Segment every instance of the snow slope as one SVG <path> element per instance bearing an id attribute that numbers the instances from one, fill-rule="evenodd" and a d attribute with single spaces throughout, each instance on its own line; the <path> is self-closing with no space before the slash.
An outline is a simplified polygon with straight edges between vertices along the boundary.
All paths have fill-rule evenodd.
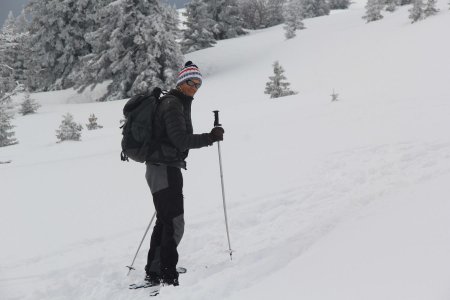
<path id="1" fill-rule="evenodd" d="M 435 17 L 413 24 L 409 24 L 407 7 L 401 8 L 381 21 L 367 24 L 362 19 L 365 3 L 358 1 L 349 10 L 334 12 L 330 16 L 305 20 L 306 29 L 294 39 L 285 41 L 282 26 L 252 32 L 247 36 L 220 42 L 216 47 L 192 53 L 187 57 L 197 63 L 205 73 L 205 81 L 194 102 L 193 115 L 195 132 L 209 132 L 213 123 L 212 110 L 219 108 L 226 135 L 222 148 L 233 257 L 229 260 L 223 215 L 216 146 L 192 151 L 184 174 L 186 232 L 180 247 L 180 264 L 190 270 L 180 278 L 181 287 L 163 289 L 160 298 L 165 299 L 407 299 L 450 300 L 450 220 L 449 216 L 450 138 L 446 132 L 450 125 L 450 90 L 446 87 L 450 65 L 450 42 L 446 37 L 450 23 L 450 12 L 445 1 L 440 1 L 441 12 Z M 0 149 L 0 161 L 13 160 L 10 164 L 0 164 L 1 199 L 0 222 L 0 299 L 148 299 L 147 291 L 128 291 L 127 285 L 143 278 L 148 239 L 135 264 L 137 270 L 126 276 L 127 270 L 153 211 L 151 196 L 144 180 L 144 165 L 120 162 L 120 120 L 125 100 L 106 103 L 85 103 L 96 97 L 98 91 L 79 97 L 71 90 L 33 95 L 44 105 L 37 115 L 15 118 L 16 136 L 21 144 Z M 90 114 L 95 113 L 103 130 L 83 132 L 82 142 L 56 143 L 55 132 L 65 112 L 71 112 L 79 123 L 85 124 Z M 300 94 L 275 100 L 262 93 L 275 59 L 280 61 L 292 86 Z M 332 103 L 330 95 L 334 88 L 340 95 L 340 101 Z"/>

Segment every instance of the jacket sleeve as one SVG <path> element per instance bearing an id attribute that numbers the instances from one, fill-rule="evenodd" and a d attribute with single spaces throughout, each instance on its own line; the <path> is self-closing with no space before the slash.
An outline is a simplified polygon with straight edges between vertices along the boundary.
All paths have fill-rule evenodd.
<path id="1" fill-rule="evenodd" d="M 178 149 L 183 152 L 190 149 L 199 148 L 212 145 L 214 143 L 210 138 L 208 133 L 200 134 L 191 134 L 187 132 L 186 123 L 185 117 L 183 113 L 183 105 L 174 99 L 167 100 L 169 101 L 165 101 L 160 105 L 163 105 L 162 109 L 163 115 L 163 121 L 165 125 L 168 137 L 171 143 Z"/>

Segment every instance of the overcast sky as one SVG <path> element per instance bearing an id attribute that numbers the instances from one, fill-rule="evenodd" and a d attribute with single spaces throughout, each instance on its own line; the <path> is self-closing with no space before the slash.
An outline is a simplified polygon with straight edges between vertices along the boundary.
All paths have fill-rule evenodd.
<path id="1" fill-rule="evenodd" d="M 16 16 L 21 13 L 21 11 L 24 5 L 30 1 L 28 0 L 0 0 L 0 26 L 2 26 L 4 22 L 4 21 L 8 15 L 9 11 L 13 11 L 15 17 Z M 184 7 L 184 4 L 190 0 L 167 0 L 169 3 L 176 4 L 178 8 Z"/>

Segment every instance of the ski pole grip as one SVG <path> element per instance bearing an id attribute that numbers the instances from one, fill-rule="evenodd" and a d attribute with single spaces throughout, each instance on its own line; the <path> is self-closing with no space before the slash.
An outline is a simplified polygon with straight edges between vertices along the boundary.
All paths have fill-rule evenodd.
<path id="1" fill-rule="evenodd" d="M 214 112 L 213 110 L 215 119 L 214 122 L 214 127 L 222 126 L 219 122 L 219 112 L 220 111 L 216 110 Z"/>

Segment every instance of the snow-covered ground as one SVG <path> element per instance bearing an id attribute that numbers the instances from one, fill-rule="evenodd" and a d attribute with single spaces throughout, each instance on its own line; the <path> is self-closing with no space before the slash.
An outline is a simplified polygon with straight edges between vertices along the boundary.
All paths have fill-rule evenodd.
<path id="1" fill-rule="evenodd" d="M 160 299 L 244 299 L 397 300 L 401 299 L 450 300 L 450 135 L 450 92 L 448 88 L 450 12 L 446 1 L 441 0 L 439 15 L 411 25 L 406 6 L 378 21 L 366 25 L 363 19 L 365 2 L 357 1 L 349 10 L 334 12 L 329 16 L 305 20 L 306 30 L 299 32 L 296 38 L 285 41 L 282 26 L 252 32 L 247 36 L 221 42 L 215 47 L 187 55 L 204 71 L 205 81 L 194 102 L 193 117 L 196 132 L 209 132 L 213 124 L 212 110 L 219 109 L 226 133 L 222 149 L 233 258 L 229 260 L 223 214 L 217 151 L 216 146 L 192 151 L 184 174 L 186 231 L 180 247 L 180 265 L 188 267 L 188 273 L 180 276 L 180 287 L 163 288 Z M 0 164 L 1 203 L 0 218 L 0 299 L 93 299 L 148 299 L 146 290 L 129 291 L 127 285 L 143 278 L 148 238 L 135 264 L 137 270 L 127 277 L 126 273 L 144 231 L 154 211 L 149 190 L 144 179 L 145 165 L 120 162 L 120 118 L 125 100 L 106 103 L 90 103 L 96 94 L 88 92 L 81 97 L 70 90 L 32 95 L 44 105 L 36 115 L 15 118 L 17 145 L 0 148 L 0 161 L 12 160 L 11 164 Z M 66 112 L 71 112 L 79 123 L 86 124 L 91 113 L 95 113 L 103 129 L 96 131 L 84 131 L 81 142 L 56 143 L 55 132 Z M 297 95 L 274 100 L 263 93 L 274 60 L 279 60 Z M 330 102 L 333 88 L 340 96 L 340 102 Z"/>

